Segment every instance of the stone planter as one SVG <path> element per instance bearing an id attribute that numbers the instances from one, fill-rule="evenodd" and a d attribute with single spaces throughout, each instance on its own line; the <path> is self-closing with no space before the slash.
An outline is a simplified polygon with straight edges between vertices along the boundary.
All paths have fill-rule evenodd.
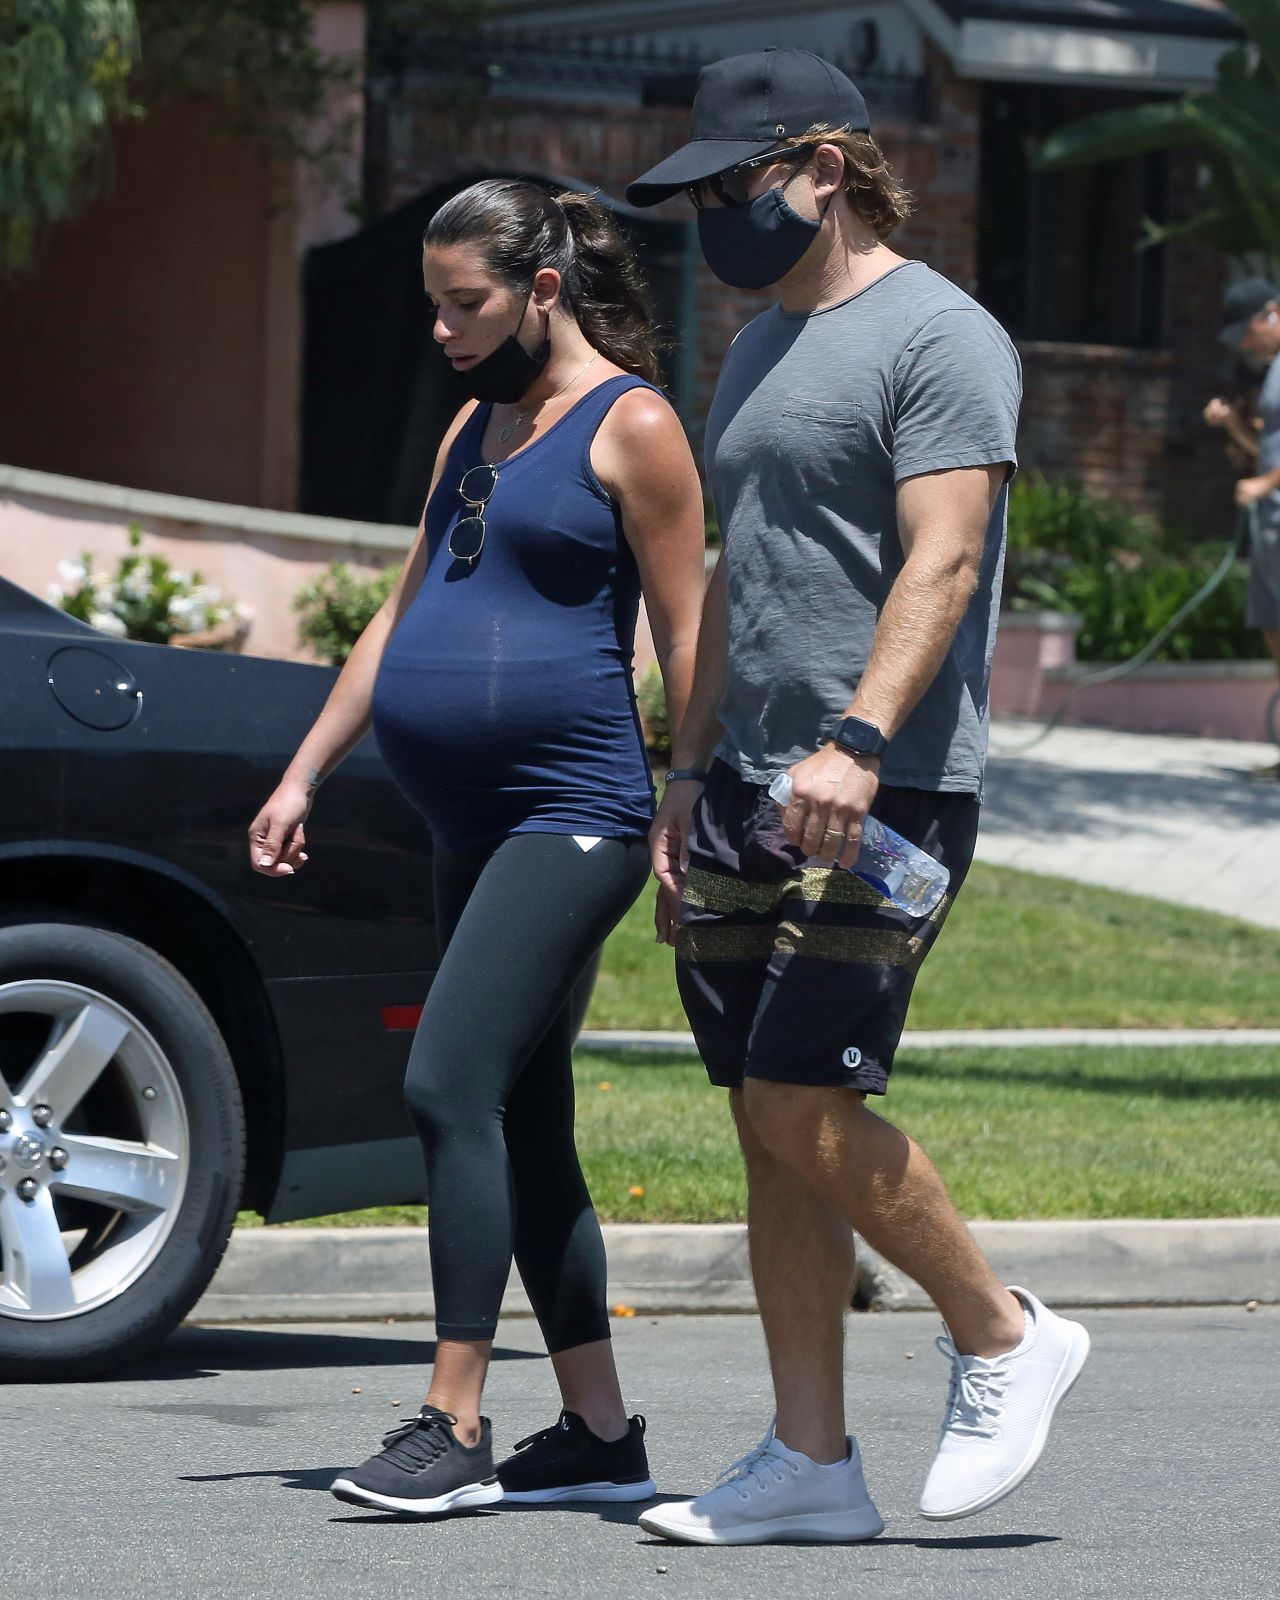
<path id="1" fill-rule="evenodd" d="M 1153 663 L 1106 683 L 1090 684 L 1084 681 L 1107 666 L 1102 662 L 1076 663 L 1075 638 L 1081 619 L 1056 612 L 1004 612 L 1001 617 L 989 688 L 992 715 L 1049 718 L 1069 699 L 1064 722 L 1136 732 L 1173 733 L 1255 741 L 1269 740 L 1268 712 L 1272 699 L 1280 689 L 1274 665 L 1268 661 Z"/>
<path id="2" fill-rule="evenodd" d="M 1006 611 L 1001 614 L 990 680 L 990 706 L 993 715 L 1036 715 L 1045 710 L 1045 677 L 1048 672 L 1070 668 L 1075 663 L 1075 638 L 1082 620 L 1077 616 L 1051 611 L 1030 612 Z"/>
<path id="3" fill-rule="evenodd" d="M 1269 709 L 1280 688 L 1275 665 L 1268 660 L 1228 662 L 1151 663 L 1114 681 L 1078 688 L 1066 714 L 1066 722 L 1136 732 L 1169 733 L 1266 742 L 1276 735 L 1269 727 Z M 1086 676 L 1100 668 L 1096 662 L 1051 669 L 1045 675 L 1040 712 L 1049 716 Z"/>
<path id="4" fill-rule="evenodd" d="M 252 619 L 249 615 L 229 619 L 225 622 L 207 630 L 185 634 L 174 634 L 168 643 L 178 648 L 211 650 L 228 653 L 240 653 L 248 636 Z"/>

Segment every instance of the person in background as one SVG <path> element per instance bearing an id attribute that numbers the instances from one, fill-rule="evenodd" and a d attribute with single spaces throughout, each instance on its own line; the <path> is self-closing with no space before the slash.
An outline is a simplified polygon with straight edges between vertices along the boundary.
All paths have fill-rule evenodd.
<path id="1" fill-rule="evenodd" d="M 497 178 L 472 185 L 439 210 L 425 234 L 424 280 L 435 309 L 434 336 L 473 394 L 441 444 L 423 520 L 395 590 L 360 639 L 280 785 L 249 829 L 255 870 L 286 878 L 307 862 L 304 826 L 317 787 L 372 726 L 392 775 L 430 824 L 440 961 L 411 1051 L 405 1097 L 425 1152 L 437 1345 L 426 1404 L 385 1438 L 384 1449 L 331 1484 L 340 1500 L 422 1517 L 495 1502 L 634 1501 L 653 1494 L 640 1417 L 627 1418 L 611 1349 L 604 1244 L 575 1150 L 571 994 L 580 973 L 647 881 L 654 794 L 631 681 L 632 641 L 642 592 L 673 717 L 687 705 L 703 591 L 703 510 L 699 479 L 678 418 L 658 388 L 654 333 L 634 259 L 598 202 Z M 564 1405 L 558 1423 L 526 1439 L 497 1468 L 481 1395 L 513 1254 L 548 1347 Z"/>
<path id="2" fill-rule="evenodd" d="M 1249 278 L 1230 285 L 1223 299 L 1224 321 L 1220 342 L 1263 375 L 1254 415 L 1246 420 L 1227 400 L 1215 396 L 1204 409 L 1206 423 L 1223 429 L 1256 470 L 1238 480 L 1234 489 L 1237 506 L 1254 507 L 1246 617 L 1248 625 L 1260 629 L 1279 670 L 1280 666 L 1280 290 L 1264 279 Z M 1263 769 L 1263 775 L 1280 778 L 1280 762 Z"/>

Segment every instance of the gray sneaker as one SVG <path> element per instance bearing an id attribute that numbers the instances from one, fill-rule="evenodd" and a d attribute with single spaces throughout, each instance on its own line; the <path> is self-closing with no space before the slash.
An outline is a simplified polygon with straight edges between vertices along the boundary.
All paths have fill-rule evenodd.
<path id="1" fill-rule="evenodd" d="M 502 1497 L 493 1462 L 489 1419 L 481 1418 L 481 1437 L 475 1446 L 463 1446 L 452 1433 L 457 1417 L 425 1404 L 418 1414 L 385 1435 L 382 1450 L 356 1468 L 337 1477 L 329 1489 L 340 1501 L 420 1517 L 437 1516 L 466 1508 L 497 1503 Z"/>
<path id="2" fill-rule="evenodd" d="M 726 1469 L 715 1487 L 693 1500 L 666 1504 L 644 1511 L 638 1521 L 647 1532 L 676 1542 L 713 1545 L 742 1545 L 785 1542 L 854 1542 L 875 1539 L 885 1526 L 868 1493 L 856 1442 L 850 1437 L 846 1461 L 822 1466 L 775 1439 L 772 1424 L 760 1444 Z"/>

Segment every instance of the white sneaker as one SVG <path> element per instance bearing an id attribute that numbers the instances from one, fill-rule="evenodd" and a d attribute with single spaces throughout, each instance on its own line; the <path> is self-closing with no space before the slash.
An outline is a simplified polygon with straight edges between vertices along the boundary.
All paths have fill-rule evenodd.
<path id="1" fill-rule="evenodd" d="M 949 1335 L 937 1338 L 937 1346 L 953 1363 L 940 1446 L 922 1493 L 920 1512 L 926 1518 L 939 1521 L 958 1519 L 983 1511 L 1019 1487 L 1043 1453 L 1055 1409 L 1077 1380 L 1089 1353 L 1090 1339 L 1083 1325 L 1055 1315 L 1025 1289 L 1010 1286 L 1026 1309 L 1027 1327 L 1022 1344 L 1005 1355 L 989 1359 L 959 1354 Z"/>
<path id="2" fill-rule="evenodd" d="M 676 1542 L 713 1545 L 741 1545 L 790 1541 L 821 1542 L 850 1542 L 874 1539 L 885 1526 L 868 1493 L 856 1442 L 850 1437 L 848 1460 L 824 1467 L 776 1440 L 772 1424 L 760 1444 L 726 1469 L 715 1487 L 695 1499 L 652 1507 L 640 1515 L 640 1526 L 651 1533 Z"/>

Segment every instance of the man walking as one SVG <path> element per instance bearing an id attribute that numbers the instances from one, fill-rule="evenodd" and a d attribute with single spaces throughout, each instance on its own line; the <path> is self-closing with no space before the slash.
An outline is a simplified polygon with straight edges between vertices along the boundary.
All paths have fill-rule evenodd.
<path id="1" fill-rule="evenodd" d="M 776 289 L 778 301 L 741 331 L 726 357 L 706 429 L 707 470 L 725 546 L 707 595 L 693 696 L 653 835 L 661 937 L 675 942 L 680 990 L 712 1082 L 728 1088 L 748 1173 L 750 1256 L 776 1393 L 775 1421 L 718 1486 L 694 1500 L 647 1511 L 641 1525 L 668 1538 L 704 1543 L 871 1539 L 883 1529 L 844 1419 L 843 1334 L 854 1277 L 852 1229 L 924 1287 L 944 1314 L 951 1382 L 940 1449 L 923 1491 L 922 1514 L 944 1520 L 982 1511 L 1018 1486 L 1040 1456 L 1055 1408 L 1080 1372 L 1089 1349 L 1086 1330 L 1000 1282 L 980 1253 L 923 1150 L 866 1104 L 886 1091 L 915 973 L 968 869 L 976 834 L 987 728 L 987 702 L 1020 388 L 1018 356 L 1000 327 L 957 287 L 884 243 L 911 206 L 872 139 L 862 95 L 837 68 L 800 50 L 770 49 L 711 64 L 698 80 L 691 141 L 629 187 L 628 199 L 644 206 L 688 190 L 708 266 L 732 286 Z M 872 813 L 950 868 L 951 894 L 929 918 L 908 917 L 850 873 L 865 817 Z M 790 771 L 794 795 L 783 816 L 765 792 L 771 777 Z"/>

